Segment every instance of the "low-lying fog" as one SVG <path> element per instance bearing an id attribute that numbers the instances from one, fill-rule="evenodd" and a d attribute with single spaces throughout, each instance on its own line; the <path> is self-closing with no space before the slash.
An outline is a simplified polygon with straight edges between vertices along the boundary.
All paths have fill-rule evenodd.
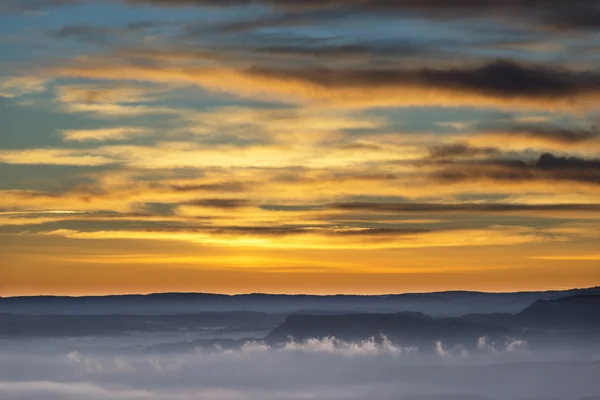
<path id="1" fill-rule="evenodd" d="M 271 347 L 259 341 L 249 341 L 240 348 L 226 349 L 218 347 L 189 349 L 177 352 L 159 352 L 147 347 L 132 347 L 133 343 L 155 343 L 157 338 L 105 338 L 15 339 L 0 339 L 0 400 L 145 400 L 164 399 L 174 400 L 221 399 L 249 400 L 294 399 L 363 400 L 418 399 L 422 400 L 535 399 L 577 400 L 600 395 L 600 353 L 595 351 L 561 352 L 531 350 L 525 342 L 514 340 L 496 344 L 482 337 L 474 350 L 465 350 L 469 346 L 448 348 L 438 342 L 430 353 L 382 340 L 378 341 L 346 342 L 334 339 L 310 340 Z"/>

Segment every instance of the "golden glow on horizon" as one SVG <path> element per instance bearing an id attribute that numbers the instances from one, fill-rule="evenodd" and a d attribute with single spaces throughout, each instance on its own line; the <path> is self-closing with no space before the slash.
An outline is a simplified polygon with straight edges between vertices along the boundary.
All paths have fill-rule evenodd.
<path id="1" fill-rule="evenodd" d="M 302 293 L 388 293 L 461 289 L 506 291 L 600 285 L 600 132 L 597 109 L 600 96 L 600 71 L 590 51 L 589 35 L 569 35 L 556 46 L 561 30 L 527 22 L 537 38 L 500 44 L 484 35 L 478 45 L 462 39 L 473 35 L 473 27 L 421 11 L 418 27 L 408 24 L 401 29 L 379 14 L 382 29 L 355 29 L 351 18 L 341 24 L 332 16 L 288 25 L 263 32 L 267 26 L 230 29 L 243 14 L 237 4 L 211 8 L 218 25 L 207 24 L 210 35 L 191 35 L 187 8 L 169 7 L 169 24 L 138 24 L 161 6 L 115 1 L 102 5 L 123 13 L 123 19 L 106 19 L 108 14 L 90 12 L 89 26 L 76 24 L 71 2 L 52 2 L 58 18 L 39 18 L 35 24 L 11 24 L 0 36 L 0 46 L 21 37 L 0 62 L 0 121 L 8 121 L 0 139 L 0 295 L 45 293 L 70 294 L 180 291 Z M 264 8 L 283 15 L 291 11 L 266 0 Z M 188 8 L 203 11 L 204 2 L 186 2 Z M 504 21 L 494 19 L 494 29 L 501 33 Z M 88 11 L 89 1 L 76 5 Z"/>

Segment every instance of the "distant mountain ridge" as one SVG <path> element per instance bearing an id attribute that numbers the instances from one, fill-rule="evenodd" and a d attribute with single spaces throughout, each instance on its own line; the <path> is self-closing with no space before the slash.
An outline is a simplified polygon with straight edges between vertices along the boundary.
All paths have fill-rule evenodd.
<path id="1" fill-rule="evenodd" d="M 544 299 L 537 300 L 522 311 L 514 315 L 508 314 L 470 314 L 462 316 L 462 320 L 515 329 L 543 329 L 566 330 L 596 328 L 600 329 L 600 295 L 583 294 L 548 300 Z"/>
<path id="2" fill-rule="evenodd" d="M 389 314 L 302 315 L 291 315 L 286 318 L 285 322 L 270 332 L 265 339 L 269 343 L 280 343 L 290 339 L 302 341 L 312 338 L 320 339 L 330 337 L 351 341 L 363 340 L 368 338 L 385 336 L 395 342 L 422 348 L 433 348 L 434 343 L 438 341 L 450 346 L 477 347 L 480 338 L 485 338 L 486 342 L 500 344 L 520 339 L 537 347 L 578 346 L 600 345 L 600 295 L 576 295 L 552 300 L 537 300 L 518 314 L 471 314 L 456 318 L 432 318 L 426 315 L 412 312 Z"/>
<path id="3" fill-rule="evenodd" d="M 479 338 L 484 336 L 493 339 L 501 339 L 512 333 L 507 329 L 465 321 L 455 318 L 434 319 L 428 316 L 416 313 L 397 313 L 395 314 L 352 314 L 323 316 L 319 315 L 292 315 L 286 318 L 285 322 L 273 330 L 265 339 L 267 343 L 277 344 L 290 339 L 301 341 L 314 338 L 319 339 L 330 337 L 348 341 L 358 341 L 370 338 L 379 338 L 384 336 L 393 341 L 401 343 L 406 346 L 428 347 L 433 348 L 435 341 L 442 341 L 449 345 L 476 345 Z"/>
<path id="4" fill-rule="evenodd" d="M 222 338 L 225 346 L 236 346 L 243 344 L 239 338 L 255 335 L 254 340 L 264 340 L 268 345 L 279 346 L 292 339 L 301 342 L 310 339 L 322 339 L 334 337 L 339 340 L 354 342 L 372 338 L 379 342 L 384 337 L 403 346 L 413 346 L 434 351 L 439 340 L 447 348 L 478 349 L 479 340 L 485 337 L 486 343 L 492 343 L 502 348 L 515 341 L 523 341 L 534 347 L 558 348 L 562 346 L 600 348 L 600 295 L 586 293 L 553 299 L 537 299 L 518 313 L 467 314 L 459 317 L 436 317 L 415 311 L 407 311 L 388 313 L 377 313 L 356 311 L 348 312 L 307 309 L 284 313 L 269 313 L 249 311 L 216 311 L 181 314 L 133 314 L 43 315 L 0 313 L 0 337 L 58 337 L 143 335 L 155 333 L 185 333 L 198 340 L 156 346 L 156 351 L 184 351 L 196 347 L 220 345 Z M 204 336 L 208 332 L 216 333 L 219 338 L 208 339 Z"/>
<path id="5" fill-rule="evenodd" d="M 534 291 L 494 292 L 463 290 L 456 290 L 425 292 L 390 293 L 384 294 L 293 294 L 252 292 L 240 294 L 228 294 L 205 292 L 159 292 L 143 294 L 118 294 L 96 295 L 73 296 L 61 295 L 41 295 L 19 296 L 0 296 L 0 300 L 13 299 L 37 299 L 41 298 L 80 299 L 123 298 L 147 298 L 158 297 L 179 298 L 188 296 L 193 297 L 218 297 L 227 298 L 250 297 L 313 297 L 322 298 L 345 297 L 365 298 L 366 297 L 395 297 L 400 296 L 407 297 L 414 296 L 418 297 L 427 296 L 459 295 L 486 296 L 524 295 L 555 294 L 561 295 L 579 292 L 596 292 L 600 295 L 600 286 L 591 286 L 593 287 L 550 290 Z"/>
<path id="6" fill-rule="evenodd" d="M 105 336 L 138 333 L 183 332 L 200 332 L 204 330 L 214 330 L 229 331 L 238 330 L 247 331 L 251 330 L 266 331 L 273 328 L 284 321 L 286 315 L 255 312 L 236 311 L 238 312 L 206 312 L 191 314 L 153 315 L 127 315 L 123 314 L 111 315 L 38 315 L 0 313 L 0 337 L 26 337 Z"/>
<path id="7" fill-rule="evenodd" d="M 414 311 L 436 316 L 458 316 L 471 313 L 518 313 L 538 300 L 551 300 L 575 295 L 600 294 L 600 287 L 593 288 L 531 292 L 496 293 L 456 291 L 378 295 L 294 295 L 257 293 L 232 295 L 205 293 L 159 293 L 143 295 L 119 295 L 74 297 L 64 296 L 44 296 L 0 297 L 0 313 L 31 314 L 95 315 L 110 314 L 133 314 L 146 315 L 169 314 L 185 314 L 214 311 L 251 311 L 273 313 L 289 313 L 301 310 L 312 310 L 316 312 L 350 312 L 389 313 L 405 311 Z"/>

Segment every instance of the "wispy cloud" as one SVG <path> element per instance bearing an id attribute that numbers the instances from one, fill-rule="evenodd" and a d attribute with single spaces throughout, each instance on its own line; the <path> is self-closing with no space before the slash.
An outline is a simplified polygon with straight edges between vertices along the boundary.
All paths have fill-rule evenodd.
<path id="1" fill-rule="evenodd" d="M 528 229 L 498 226 L 485 230 L 463 230 L 459 232 L 422 232 L 394 230 L 374 230 L 358 228 L 309 228 L 297 229 L 252 227 L 237 229 L 218 228 L 214 230 L 190 230 L 104 231 L 84 232 L 61 229 L 47 232 L 42 234 L 63 236 L 74 239 L 114 239 L 182 241 L 211 246 L 221 246 L 246 248 L 251 247 L 281 249 L 381 249 L 403 249 L 431 247 L 448 247 L 514 245 L 550 240 Z"/>
<path id="2" fill-rule="evenodd" d="M 73 130 L 63 131 L 62 134 L 66 141 L 96 141 L 119 140 L 123 140 L 138 136 L 148 135 L 151 131 L 147 129 L 136 127 L 121 127 L 117 128 L 113 128 L 89 130 Z"/>
<path id="3" fill-rule="evenodd" d="M 537 2 L 513 0 L 507 2 L 426 0 L 422 1 L 160 0 L 7 0 L 0 8 L 18 23 L 8 24 L 1 39 L 3 76 L 0 80 L 0 131 L 0 235 L 20 244 L 17 257 L 43 259 L 58 242 L 65 250 L 97 246 L 107 251 L 141 254 L 158 247 L 156 260 L 176 259 L 190 267 L 199 246 L 213 258 L 202 261 L 226 272 L 225 256 L 241 252 L 231 264 L 259 267 L 293 266 L 298 278 L 303 266 L 319 269 L 321 259 L 338 272 L 369 274 L 370 267 L 393 275 L 399 256 L 413 274 L 421 267 L 453 269 L 457 278 L 461 266 L 490 267 L 489 278 L 496 269 L 541 270 L 547 260 L 560 267 L 575 259 L 555 257 L 595 257 L 594 241 L 600 234 L 593 225 L 600 217 L 600 136 L 596 110 L 600 94 L 600 73 L 595 35 L 600 7 L 587 0 Z M 588 279 L 581 265 L 573 282 Z M 85 256 L 61 254 L 79 262 Z"/>

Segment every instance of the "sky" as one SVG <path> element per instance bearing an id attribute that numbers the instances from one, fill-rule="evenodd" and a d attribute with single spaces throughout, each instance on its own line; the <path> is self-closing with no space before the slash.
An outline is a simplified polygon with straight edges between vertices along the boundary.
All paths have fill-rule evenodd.
<path id="1" fill-rule="evenodd" d="M 0 296 L 51 294 L 71 295 L 187 291 L 231 293 L 392 293 L 462 289 L 489 291 L 539 290 L 600 285 L 600 3 L 591 0 L 505 1 L 455 0 L 1 0 L 0 13 Z"/>

